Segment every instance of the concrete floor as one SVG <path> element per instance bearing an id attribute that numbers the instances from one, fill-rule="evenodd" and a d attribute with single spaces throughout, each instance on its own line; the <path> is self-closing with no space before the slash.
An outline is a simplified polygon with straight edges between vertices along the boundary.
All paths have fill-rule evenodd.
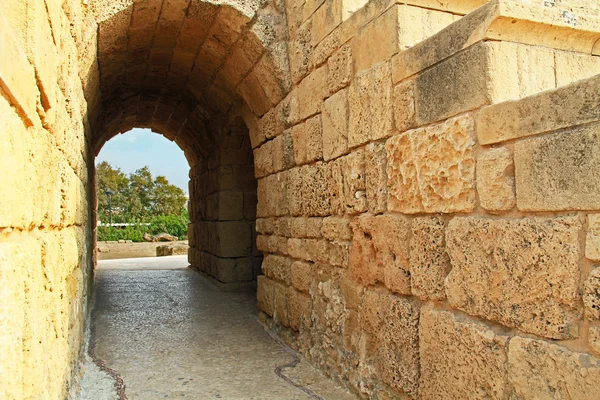
<path id="1" fill-rule="evenodd" d="M 225 293 L 218 290 L 195 272 L 186 268 L 185 255 L 146 259 L 101 261 L 96 272 L 96 295 L 92 333 L 96 358 L 101 359 L 107 367 L 117 372 L 124 381 L 128 398 L 141 400 L 185 398 L 192 399 L 319 399 L 348 400 L 357 399 L 303 361 L 293 368 L 284 368 L 283 372 L 293 384 L 289 383 L 274 372 L 277 367 L 293 363 L 296 357 L 291 350 L 275 341 L 264 329 L 256 317 L 257 311 L 254 293 Z"/>

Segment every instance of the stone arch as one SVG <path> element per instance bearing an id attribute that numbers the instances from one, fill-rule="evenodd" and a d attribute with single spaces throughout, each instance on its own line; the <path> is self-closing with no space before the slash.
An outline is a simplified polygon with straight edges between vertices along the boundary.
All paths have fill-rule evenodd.
<path id="1" fill-rule="evenodd" d="M 256 217 L 256 180 L 254 176 L 253 156 L 248 127 L 255 130 L 259 119 L 283 99 L 291 87 L 287 50 L 285 15 L 275 2 L 261 1 L 148 0 L 147 1 L 99 2 L 92 7 L 91 13 L 97 24 L 97 57 L 84 81 L 91 132 L 91 151 L 96 156 L 107 140 L 134 127 L 149 128 L 177 143 L 184 152 L 190 166 L 190 261 L 192 267 L 209 275 L 224 284 L 253 281 L 260 270 L 261 257 L 254 244 L 254 221 Z M 235 225 L 234 233 L 246 232 L 245 239 L 226 239 L 225 231 Z M 227 246 L 234 243 L 241 244 L 241 248 L 233 249 Z"/>

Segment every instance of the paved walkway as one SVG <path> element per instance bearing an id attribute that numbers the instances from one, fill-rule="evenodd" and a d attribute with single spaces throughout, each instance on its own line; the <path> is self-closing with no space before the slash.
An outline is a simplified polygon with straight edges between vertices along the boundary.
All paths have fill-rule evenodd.
<path id="1" fill-rule="evenodd" d="M 159 258 L 101 261 L 96 272 L 96 298 L 92 337 L 95 344 L 95 355 L 123 378 L 129 400 L 176 399 L 317 399 L 350 400 L 356 398 L 333 383 L 304 362 L 281 371 L 298 386 L 289 383 L 275 373 L 276 368 L 293 362 L 296 358 L 291 350 L 277 343 L 263 328 L 256 318 L 257 310 L 253 293 L 225 293 L 218 290 L 195 272 L 186 268 L 185 255 Z"/>

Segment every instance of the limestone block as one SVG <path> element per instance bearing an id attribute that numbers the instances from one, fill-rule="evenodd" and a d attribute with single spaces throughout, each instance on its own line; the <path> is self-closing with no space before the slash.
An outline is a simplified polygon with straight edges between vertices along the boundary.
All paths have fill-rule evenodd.
<path id="1" fill-rule="evenodd" d="M 313 71 L 305 78 L 300 83 L 297 88 L 298 114 L 298 118 L 302 120 L 315 114 L 321 112 L 323 101 L 329 93 L 327 87 L 327 66 L 325 65 Z"/>
<path id="2" fill-rule="evenodd" d="M 555 90 L 545 92 L 514 102 L 505 102 L 484 108 L 477 116 L 478 138 L 481 144 L 490 144 L 556 130 L 600 120 L 600 109 L 588 105 L 600 102 L 600 77 L 596 76 Z M 513 118 L 517 114 L 521 118 Z"/>
<path id="3" fill-rule="evenodd" d="M 322 222 L 321 232 L 324 238 L 331 240 L 352 240 L 352 230 L 350 226 L 350 218 L 346 217 L 341 217 L 331 216 L 323 219 Z"/>
<path id="4" fill-rule="evenodd" d="M 321 115 L 319 114 L 295 126 L 292 130 L 293 147 L 294 157 L 296 165 L 300 165 L 323 159 L 322 126 Z"/>
<path id="5" fill-rule="evenodd" d="M 365 149 L 365 180 L 367 203 L 369 212 L 375 214 L 385 212 L 387 207 L 387 193 L 386 152 L 384 143 L 379 142 L 368 144 Z"/>
<path id="6" fill-rule="evenodd" d="M 486 59 L 490 50 L 489 44 L 477 44 L 465 50 L 423 72 L 417 76 L 415 86 L 415 105 L 417 126 L 445 119 L 463 112 L 477 108 L 488 103 L 489 79 L 486 68 Z"/>
<path id="7" fill-rule="evenodd" d="M 556 71 L 556 86 L 558 87 L 566 85 L 579 80 L 589 78 L 600 73 L 600 57 L 582 53 L 563 51 L 555 51 Z"/>
<path id="8" fill-rule="evenodd" d="M 251 254 L 252 244 L 252 234 L 251 225 L 246 221 L 220 221 L 216 223 L 216 233 L 218 237 L 218 246 L 216 255 L 220 257 L 234 257 L 247 256 Z"/>
<path id="9" fill-rule="evenodd" d="M 477 189 L 481 206 L 485 209 L 491 212 L 509 211 L 515 206 L 514 171 L 512 153 L 506 148 L 502 147 L 500 148 L 493 148 L 482 152 L 477 159 Z"/>
<path id="10" fill-rule="evenodd" d="M 272 317 L 275 307 L 275 295 L 274 291 L 275 281 L 272 280 L 263 275 L 256 276 L 256 278 L 258 285 L 256 291 L 256 302 L 259 308 Z"/>
<path id="11" fill-rule="evenodd" d="M 279 283 L 275 282 L 274 287 L 274 306 L 273 319 L 281 324 L 286 327 L 289 327 L 288 306 L 288 299 L 287 295 L 288 291 L 288 287 Z"/>
<path id="12" fill-rule="evenodd" d="M 304 238 L 302 237 L 311 238 L 318 238 L 322 237 L 321 232 L 322 219 L 317 217 L 302 217 L 298 218 L 293 218 L 292 221 L 291 232 L 291 236 L 295 237 Z"/>
<path id="13" fill-rule="evenodd" d="M 596 325 L 589 327 L 588 341 L 591 349 L 591 350 L 597 354 L 600 354 L 600 326 Z"/>
<path id="14" fill-rule="evenodd" d="M 294 193 L 297 195 L 290 196 L 289 201 L 289 211 L 292 216 L 297 216 L 302 215 L 303 202 L 302 198 L 303 176 L 302 174 L 303 168 L 297 167 L 298 168 L 293 168 L 288 171 L 288 179 L 289 189 L 290 193 Z"/>
<path id="15" fill-rule="evenodd" d="M 581 312 L 579 285 L 579 260 L 580 256 L 578 236 L 581 229 L 581 221 L 576 217 L 538 218 L 527 218 L 516 220 L 488 219 L 468 217 L 452 219 L 446 233 L 446 247 L 453 267 L 446 279 L 446 295 L 451 305 L 466 312 L 541 336 L 558 339 L 577 337 L 578 333 L 577 321 Z"/>
<path id="16" fill-rule="evenodd" d="M 285 254 L 288 254 L 288 242 L 287 238 L 280 236 L 279 236 L 274 235 L 269 237 L 268 242 L 269 252 Z"/>
<path id="17" fill-rule="evenodd" d="M 284 283 L 288 286 L 291 282 L 291 272 L 292 260 L 287 257 L 269 254 L 264 257 L 262 265 L 262 269 L 265 275 L 270 278 Z"/>
<path id="18" fill-rule="evenodd" d="M 36 84 L 34 69 L 29 63 L 26 56 L 23 52 L 20 42 L 14 35 L 10 28 L 9 24 L 2 15 L 0 18 L 0 42 L 3 43 L 3 55 L 0 61 L 0 81 L 2 88 L 7 94 L 14 105 L 18 107 L 19 111 L 24 118 L 24 123 L 29 127 L 39 120 L 36 111 L 36 102 L 38 91 Z"/>
<path id="19" fill-rule="evenodd" d="M 363 305 L 359 312 L 359 322 L 362 329 L 374 338 L 372 351 L 377 372 L 381 379 L 396 390 L 415 396 L 417 391 L 419 371 L 418 329 L 419 319 L 419 308 L 408 299 L 396 296 L 384 290 L 378 289 L 370 289 L 365 292 Z"/>
<path id="20" fill-rule="evenodd" d="M 292 329 L 299 332 L 302 329 L 308 329 L 311 325 L 312 301 L 311 297 L 308 294 L 297 291 L 290 287 L 288 290 L 288 296 L 287 300 L 289 324 Z"/>
<path id="21" fill-rule="evenodd" d="M 228 191 L 218 192 L 218 219 L 222 221 L 230 220 L 231 221 L 240 220 L 244 218 L 243 214 L 244 204 L 244 193 L 242 192 Z"/>
<path id="22" fill-rule="evenodd" d="M 312 282 L 314 278 L 314 264 L 307 262 L 300 261 L 296 261 L 291 264 L 291 283 L 294 287 L 300 291 L 308 293 L 310 289 Z"/>
<path id="23" fill-rule="evenodd" d="M 353 232 L 353 236 L 350 248 L 349 271 L 350 277 L 364 286 L 372 285 L 378 282 L 382 283 L 391 291 L 402 294 L 411 294 L 410 279 L 409 252 L 409 237 L 410 223 L 408 219 L 399 215 L 386 215 L 374 216 L 366 214 L 354 220 L 351 225 Z"/>
<path id="24" fill-rule="evenodd" d="M 329 92 L 332 94 L 349 85 L 353 76 L 352 53 L 352 49 L 350 45 L 344 45 L 333 54 L 327 61 L 328 73 L 327 81 Z"/>
<path id="25" fill-rule="evenodd" d="M 358 73 L 350 86 L 348 96 L 349 115 L 348 136 L 348 147 L 355 147 L 369 141 L 384 138 L 391 135 L 393 127 L 392 82 L 389 62 L 378 64 L 368 70 Z"/>
<path id="26" fill-rule="evenodd" d="M 517 142 L 515 146 L 515 159 L 517 206 L 522 211 L 590 210 L 600 209 L 600 142 L 600 123 L 582 128 L 577 128 L 569 132 L 536 138 L 531 138 Z"/>
<path id="27" fill-rule="evenodd" d="M 410 258 L 411 288 L 412 294 L 423 300 L 442 300 L 445 298 L 444 281 L 450 269 L 450 264 L 448 256 L 445 249 L 445 224 L 442 218 L 436 217 L 418 217 L 413 220 L 411 225 L 412 235 L 410 241 Z"/>
<path id="28" fill-rule="evenodd" d="M 292 79 L 295 84 L 299 82 L 308 74 L 310 65 L 310 55 L 312 48 L 311 34 L 312 20 L 308 20 L 297 29 L 295 37 L 290 42 L 290 62 Z"/>
<path id="29" fill-rule="evenodd" d="M 265 235 L 258 235 L 256 238 L 256 248 L 260 251 L 264 252 L 268 252 L 272 250 L 271 249 L 269 245 L 269 236 Z M 189 237 L 190 242 L 193 243 L 193 241 L 191 237 Z"/>
<path id="30" fill-rule="evenodd" d="M 394 86 L 393 92 L 393 106 L 395 126 L 397 131 L 402 132 L 415 127 L 416 123 L 415 118 L 415 80 L 409 80 Z"/>
<path id="31" fill-rule="evenodd" d="M 312 16 L 312 43 L 314 47 L 320 42 L 333 30 L 342 22 L 342 4 L 344 0 L 330 0 L 324 2 L 314 13 Z"/>
<path id="32" fill-rule="evenodd" d="M 348 148 L 348 102 L 347 97 L 348 91 L 344 89 L 333 95 L 324 102 L 323 113 L 323 139 L 323 156 L 325 160 L 330 160 L 346 153 Z"/>
<path id="33" fill-rule="evenodd" d="M 353 310 L 358 310 L 362 305 L 365 288 L 351 279 L 349 279 L 347 275 L 343 275 L 340 281 L 340 289 L 344 298 L 344 302 L 346 307 Z"/>
<path id="34" fill-rule="evenodd" d="M 419 329 L 421 370 L 420 387 L 420 397 L 428 399 L 440 399 L 454 398 L 459 399 L 478 398 L 508 399 L 509 392 L 505 370 L 507 359 L 508 336 L 496 333 L 485 325 L 447 311 L 438 310 L 432 307 L 422 307 Z"/>
<path id="35" fill-rule="evenodd" d="M 283 217 L 279 218 L 275 218 L 273 221 L 274 234 L 279 236 L 283 236 L 288 237 L 292 236 L 291 231 L 292 233 L 292 218 L 288 217 Z"/>
<path id="36" fill-rule="evenodd" d="M 514 389 L 516 395 L 522 398 L 548 399 L 567 398 L 589 400 L 600 398 L 600 388 L 598 384 L 600 380 L 600 360 L 588 354 L 575 352 L 560 346 L 539 340 L 515 337 L 510 341 L 508 355 L 508 378 Z"/>
<path id="37" fill-rule="evenodd" d="M 584 283 L 583 298 L 585 309 L 585 314 L 588 319 L 599 320 L 600 318 L 600 268 L 595 268 L 589 275 Z"/>
<path id="38" fill-rule="evenodd" d="M 475 207 L 475 162 L 473 152 L 474 141 L 473 120 L 469 114 L 431 126 L 405 132 L 390 139 L 386 142 L 387 162 L 388 210 L 405 213 L 436 212 L 450 213 L 455 212 L 471 212 Z"/>
<path id="39" fill-rule="evenodd" d="M 320 162 L 316 164 L 306 166 L 301 169 L 302 179 L 302 185 L 300 193 L 302 201 L 302 214 L 309 216 L 325 216 L 330 214 L 330 200 L 327 194 L 327 165 Z M 299 193 L 295 192 L 296 196 Z"/>
<path id="40" fill-rule="evenodd" d="M 365 169 L 364 150 L 361 149 L 327 164 L 328 171 L 327 182 L 329 193 L 332 214 L 356 214 L 366 211 Z"/>
<path id="41" fill-rule="evenodd" d="M 600 214 L 589 214 L 587 218 L 588 224 L 588 231 L 586 237 L 585 254 L 587 258 L 593 261 L 600 261 Z"/>

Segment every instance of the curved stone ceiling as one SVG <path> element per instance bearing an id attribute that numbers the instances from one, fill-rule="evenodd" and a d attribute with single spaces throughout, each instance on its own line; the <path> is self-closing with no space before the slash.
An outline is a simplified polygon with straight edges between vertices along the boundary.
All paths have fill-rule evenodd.
<path id="1" fill-rule="evenodd" d="M 98 51 L 97 55 L 100 99 L 92 117 L 94 136 L 92 140 L 92 148 L 96 154 L 107 140 L 117 134 L 135 127 L 148 127 L 178 143 L 192 164 L 209 152 L 216 139 L 207 127 L 211 125 L 211 120 L 225 114 L 232 105 L 239 101 L 244 102 L 258 118 L 280 101 L 290 89 L 291 83 L 287 54 L 285 13 L 274 2 L 266 1 L 141 0 L 115 1 L 101 0 L 93 7 L 98 21 Z"/>

